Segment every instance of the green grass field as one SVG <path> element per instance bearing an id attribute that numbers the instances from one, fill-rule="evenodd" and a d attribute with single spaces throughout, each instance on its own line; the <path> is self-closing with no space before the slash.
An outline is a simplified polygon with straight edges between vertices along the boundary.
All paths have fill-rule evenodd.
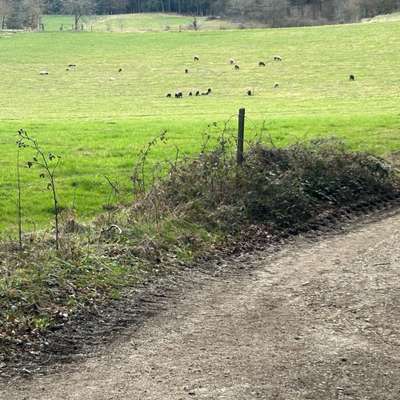
<path id="1" fill-rule="evenodd" d="M 125 34 L 56 32 L 3 35 L 0 39 L 0 194 L 1 229 L 5 232 L 15 229 L 15 190 L 16 130 L 23 127 L 39 139 L 46 149 L 59 153 L 64 158 L 59 171 L 59 188 L 62 205 L 66 207 L 76 206 L 79 216 L 88 217 L 98 212 L 109 197 L 109 188 L 104 175 L 120 183 L 120 201 L 130 201 L 130 176 L 137 151 L 150 139 L 164 129 L 168 131 L 169 143 L 155 150 L 151 160 L 161 160 L 173 156 L 177 144 L 187 153 L 199 150 L 202 134 L 212 122 L 230 121 L 228 125 L 233 133 L 236 123 L 235 118 L 238 108 L 244 106 L 247 110 L 247 135 L 258 129 L 263 121 L 276 143 L 283 144 L 300 139 L 334 135 L 345 138 L 352 147 L 383 154 L 400 149 L 400 114 L 399 109 L 400 77 L 398 70 L 400 59 L 400 22 L 267 30 L 232 30 L 130 33 Z M 23 201 L 26 229 L 43 226 L 51 216 L 50 197 L 36 171 L 23 169 Z M 169 92 L 213 88 L 213 95 L 179 99 L 164 97 Z M 241 70 L 235 71 L 229 63 L 231 56 L 238 61 Z M 274 54 L 282 55 L 283 62 L 272 62 Z M 75 70 L 65 71 L 69 63 L 78 64 Z M 356 82 L 348 82 L 349 73 L 356 74 Z M 254 97 L 245 96 L 248 88 L 255 91 Z M 48 77 L 38 75 L 43 68 L 49 71 Z M 266 68 L 258 67 L 260 59 L 267 63 Z M 200 62 L 193 63 L 194 54 L 200 55 Z M 272 88 L 277 81 L 280 88 Z"/>

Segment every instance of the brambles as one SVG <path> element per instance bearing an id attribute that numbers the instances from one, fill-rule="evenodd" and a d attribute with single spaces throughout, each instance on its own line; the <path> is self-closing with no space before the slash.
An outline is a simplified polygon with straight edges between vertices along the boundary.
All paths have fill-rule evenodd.
<path id="1" fill-rule="evenodd" d="M 225 140 L 221 139 L 218 147 L 212 151 L 202 153 L 199 157 L 181 162 L 170 173 L 154 194 L 160 203 L 164 201 L 172 209 L 184 210 L 185 217 L 210 229 L 218 228 L 230 232 L 237 232 L 250 224 L 260 224 L 267 225 L 277 233 L 283 230 L 297 231 L 307 229 L 308 225 L 319 217 L 322 213 L 345 208 L 357 208 L 360 204 L 380 202 L 399 193 L 400 183 L 399 177 L 385 160 L 366 153 L 359 153 L 348 150 L 344 144 L 335 139 L 325 139 L 290 146 L 286 148 L 270 148 L 260 143 L 252 143 L 245 154 L 242 168 L 236 169 L 235 158 Z"/>

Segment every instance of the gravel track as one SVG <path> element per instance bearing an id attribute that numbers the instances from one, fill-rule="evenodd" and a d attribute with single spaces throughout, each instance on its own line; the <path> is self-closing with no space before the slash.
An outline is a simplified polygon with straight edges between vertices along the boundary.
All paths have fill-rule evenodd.
<path id="1" fill-rule="evenodd" d="M 99 350 L 86 359 L 61 366 L 55 372 L 25 380 L 12 380 L 0 388 L 0 400 L 83 400 L 105 400 L 256 399 L 276 399 L 399 400 L 400 391 L 400 213 L 393 213 L 378 221 L 360 224 L 347 232 L 315 238 L 298 238 L 273 254 L 267 251 L 240 256 L 223 267 L 224 272 L 214 274 L 192 270 L 186 280 L 184 290 L 168 298 L 160 298 L 160 311 L 151 316 L 138 328 L 128 330 L 112 344 Z"/>

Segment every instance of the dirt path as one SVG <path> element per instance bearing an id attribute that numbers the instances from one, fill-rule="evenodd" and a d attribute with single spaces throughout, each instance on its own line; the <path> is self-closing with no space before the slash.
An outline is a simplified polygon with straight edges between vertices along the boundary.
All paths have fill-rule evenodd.
<path id="1" fill-rule="evenodd" d="M 259 253 L 236 261 L 234 273 L 221 277 L 214 277 L 197 272 L 192 273 L 193 284 L 180 299 L 171 299 L 163 312 L 145 322 L 144 326 L 107 350 L 85 361 L 65 366 L 59 372 L 25 382 L 13 382 L 0 389 L 0 400 L 55 400 L 59 399 L 108 400 L 250 399 L 296 399 L 381 400 L 400 399 L 400 214 L 379 221 L 363 225 L 349 233 L 323 238 L 313 243 L 303 238 L 273 255 Z M 243 273 L 237 267 L 241 263 L 246 267 Z"/>

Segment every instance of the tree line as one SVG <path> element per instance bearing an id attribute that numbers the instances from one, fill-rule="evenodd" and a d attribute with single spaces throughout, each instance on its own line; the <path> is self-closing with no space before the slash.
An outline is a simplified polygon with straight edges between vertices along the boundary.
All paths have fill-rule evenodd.
<path id="1" fill-rule="evenodd" d="M 308 25 L 330 23 L 356 22 L 362 18 L 369 18 L 379 14 L 386 14 L 400 9 L 400 0 L 0 0 L 0 25 L 2 29 L 19 29 L 23 28 L 40 29 L 40 18 L 42 14 L 70 14 L 75 16 L 75 29 L 79 29 L 79 22 L 82 15 L 96 14 L 103 15 L 110 14 L 151 12 L 174 13 L 197 16 L 222 16 L 244 21 L 249 20 L 259 21 L 271 27 Z"/>

